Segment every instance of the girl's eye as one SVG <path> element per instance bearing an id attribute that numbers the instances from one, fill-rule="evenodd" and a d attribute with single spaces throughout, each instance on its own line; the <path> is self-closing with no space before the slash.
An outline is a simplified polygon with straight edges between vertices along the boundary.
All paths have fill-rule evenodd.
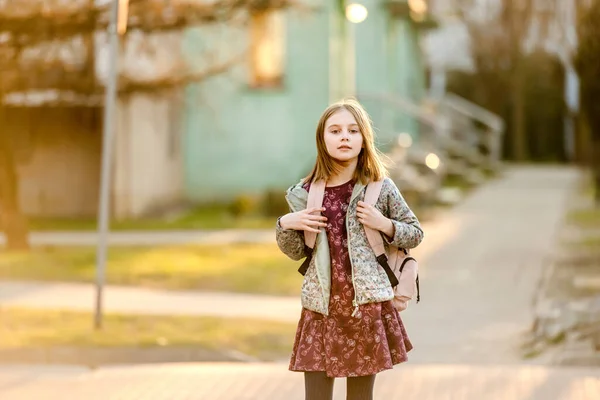
<path id="1" fill-rule="evenodd" d="M 359 131 L 355 129 L 351 130 L 352 133 L 359 133 Z"/>
<path id="2" fill-rule="evenodd" d="M 332 130 L 331 132 L 335 134 L 339 133 L 339 130 Z"/>

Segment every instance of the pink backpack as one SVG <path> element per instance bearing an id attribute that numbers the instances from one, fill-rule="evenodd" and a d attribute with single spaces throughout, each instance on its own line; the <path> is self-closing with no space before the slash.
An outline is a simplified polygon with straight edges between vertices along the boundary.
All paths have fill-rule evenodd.
<path id="1" fill-rule="evenodd" d="M 416 297 L 417 304 L 420 300 L 420 295 L 418 271 L 418 263 L 410 254 L 409 250 L 388 246 L 388 253 L 386 254 L 381 232 L 372 229 L 364 226 L 365 233 L 379 263 L 387 274 L 394 292 L 393 305 L 399 312 L 406 309 L 409 301 Z M 323 199 L 326 182 L 322 180 L 312 182 L 309 192 L 307 208 L 322 206 Z M 299 270 L 303 276 L 308 268 L 316 241 L 317 233 L 304 231 L 306 258 Z M 368 184 L 365 195 L 365 202 L 372 205 L 377 202 L 384 181 L 376 181 Z"/>

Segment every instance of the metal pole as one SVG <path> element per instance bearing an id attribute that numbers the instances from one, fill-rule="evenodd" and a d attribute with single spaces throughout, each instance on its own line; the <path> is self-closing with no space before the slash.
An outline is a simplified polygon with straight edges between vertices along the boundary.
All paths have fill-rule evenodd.
<path id="1" fill-rule="evenodd" d="M 114 131 L 114 119 L 117 97 L 117 88 L 118 42 L 117 27 L 119 0 L 113 0 L 111 9 L 110 22 L 108 29 L 109 49 L 108 70 L 105 96 L 103 130 L 102 162 L 101 171 L 101 183 L 99 199 L 98 222 L 98 241 L 96 259 L 96 290 L 95 321 L 94 325 L 97 330 L 102 328 L 103 291 L 107 254 L 108 233 L 110 213 L 110 200 L 112 155 Z"/>
<path id="2" fill-rule="evenodd" d="M 346 19 L 346 49 L 348 60 L 346 67 L 347 75 L 346 77 L 347 81 L 344 96 L 356 96 L 357 81 L 356 69 L 357 71 L 356 44 L 356 23 L 351 22 Z"/>

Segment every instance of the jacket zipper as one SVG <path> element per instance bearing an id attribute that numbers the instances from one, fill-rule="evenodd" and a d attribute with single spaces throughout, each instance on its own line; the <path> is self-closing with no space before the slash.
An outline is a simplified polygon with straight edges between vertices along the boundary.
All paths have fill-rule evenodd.
<path id="1" fill-rule="evenodd" d="M 348 225 L 348 212 L 346 215 L 345 221 L 347 233 L 348 246 L 351 268 L 351 273 L 352 281 L 355 292 L 354 298 L 352 303 L 354 307 L 353 313 L 350 316 L 354 317 L 358 314 L 359 306 L 357 302 L 357 295 L 354 272 L 354 268 L 352 260 L 352 254 L 350 242 L 350 231 Z M 350 208 L 350 205 L 355 198 L 358 198 L 359 193 L 357 193 L 356 197 L 352 197 L 348 208 Z M 289 200 L 286 196 L 287 203 L 291 205 Z M 324 292 L 323 294 L 324 298 L 325 296 Z M 317 273 L 318 276 L 318 270 Z"/>
<path id="2" fill-rule="evenodd" d="M 352 260 L 352 248 L 350 238 L 350 232 L 348 224 L 348 213 L 346 213 L 346 221 L 347 240 L 350 260 L 351 268 L 351 274 L 352 282 L 355 293 L 354 298 L 352 302 L 354 309 L 351 315 L 352 317 L 356 317 L 359 309 L 359 306 L 357 302 L 357 292 L 356 288 L 355 279 L 354 268 Z M 350 209 L 350 203 L 348 207 Z"/>

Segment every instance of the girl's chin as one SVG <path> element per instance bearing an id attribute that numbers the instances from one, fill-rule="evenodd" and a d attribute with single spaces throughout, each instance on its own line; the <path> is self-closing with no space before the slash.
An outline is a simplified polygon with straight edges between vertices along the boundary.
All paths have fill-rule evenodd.
<path id="1" fill-rule="evenodd" d="M 353 157 L 349 156 L 344 157 L 344 156 L 340 157 L 332 157 L 335 162 L 345 167 L 346 166 L 350 165 L 352 162 L 358 159 L 358 156 Z"/>

